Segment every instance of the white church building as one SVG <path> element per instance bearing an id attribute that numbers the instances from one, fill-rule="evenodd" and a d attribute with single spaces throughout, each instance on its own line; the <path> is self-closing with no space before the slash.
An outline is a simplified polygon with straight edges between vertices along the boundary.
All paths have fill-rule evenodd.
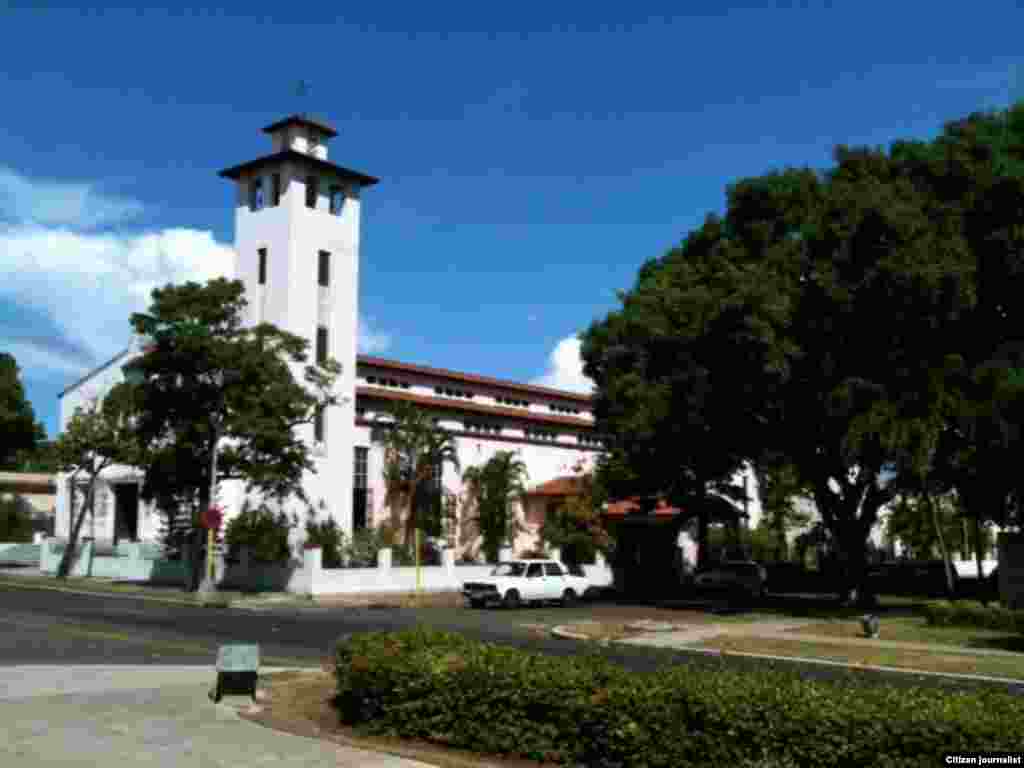
<path id="1" fill-rule="evenodd" d="M 337 134 L 328 124 L 296 115 L 263 128 L 272 141 L 271 153 L 219 173 L 235 185 L 235 278 L 244 281 L 249 324 L 266 322 L 309 340 L 317 359 L 334 358 L 343 368 L 335 389 L 343 403 L 312 424 L 298 427 L 310 447 L 317 471 L 304 477 L 304 487 L 320 521 L 332 517 L 346 533 L 390 520 L 383 481 L 383 449 L 374 434 L 373 421 L 397 400 L 412 403 L 430 413 L 437 424 L 453 433 L 461 469 L 483 464 L 499 450 L 514 450 L 527 467 L 531 492 L 516 511 L 524 530 L 513 544 L 516 553 L 539 546 L 537 533 L 549 504 L 571 491 L 569 478 L 578 464 L 590 469 L 601 446 L 594 430 L 590 396 L 469 373 L 357 354 L 358 285 L 360 253 L 360 213 L 363 195 L 379 180 L 329 161 L 327 143 Z M 120 465 L 106 470 L 100 481 L 94 518 L 86 521 L 83 533 L 98 542 L 156 541 L 162 520 L 155 509 L 140 501 L 141 471 Z M 124 366 L 142 352 L 142 340 L 136 338 L 125 351 L 67 388 L 60 396 L 60 430 L 64 429 L 78 407 L 96 402 L 124 377 Z M 244 503 L 244 483 L 232 480 L 219 484 L 217 497 L 228 521 Z M 69 476 L 58 477 L 56 537 L 68 536 L 71 493 Z M 476 552 L 481 542 L 462 521 L 445 535 L 458 554 Z M 461 473 L 445 465 L 441 485 L 465 501 Z M 286 509 L 306 521 L 308 510 L 294 501 Z M 295 532 L 297 541 L 304 535 L 301 524 Z M 293 371 L 301 382 L 301 365 Z M 468 514 L 460 502 L 459 516 Z"/>

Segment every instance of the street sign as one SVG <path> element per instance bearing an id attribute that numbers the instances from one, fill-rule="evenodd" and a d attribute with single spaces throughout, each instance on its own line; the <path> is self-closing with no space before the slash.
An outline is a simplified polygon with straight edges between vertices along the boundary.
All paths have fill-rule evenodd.
<path id="1" fill-rule="evenodd" d="M 219 529 L 221 525 L 223 517 L 221 510 L 215 506 L 211 506 L 202 514 L 202 523 L 203 527 L 213 530 Z"/>
<path id="2" fill-rule="evenodd" d="M 235 644 L 219 646 L 216 665 L 217 675 L 216 689 L 213 693 L 213 700 L 218 703 L 223 695 L 249 695 L 255 700 L 256 685 L 258 680 L 259 648 L 257 644 Z"/>

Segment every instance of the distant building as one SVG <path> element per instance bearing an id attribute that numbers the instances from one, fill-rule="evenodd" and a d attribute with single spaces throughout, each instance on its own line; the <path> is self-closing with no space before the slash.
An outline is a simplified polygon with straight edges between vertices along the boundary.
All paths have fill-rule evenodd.
<path id="1" fill-rule="evenodd" d="M 56 475 L 51 474 L 19 472 L 0 472 L 0 501 L 16 500 L 32 518 L 34 531 L 53 535 L 55 527 L 57 493 Z"/>

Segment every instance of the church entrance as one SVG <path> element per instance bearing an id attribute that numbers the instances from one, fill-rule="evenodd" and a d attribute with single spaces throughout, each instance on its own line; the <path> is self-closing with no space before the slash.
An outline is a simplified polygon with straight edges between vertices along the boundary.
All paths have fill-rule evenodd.
<path id="1" fill-rule="evenodd" d="M 139 504 L 138 485 L 134 483 L 122 483 L 114 486 L 115 506 L 114 535 L 113 541 L 115 546 L 121 541 L 127 541 L 134 542 L 138 540 L 138 510 Z"/>

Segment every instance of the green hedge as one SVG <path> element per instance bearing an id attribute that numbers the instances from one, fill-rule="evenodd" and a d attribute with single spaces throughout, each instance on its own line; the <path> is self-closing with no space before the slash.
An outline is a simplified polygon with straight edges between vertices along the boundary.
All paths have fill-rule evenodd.
<path id="1" fill-rule="evenodd" d="M 964 626 L 1024 633 L 1024 610 L 1010 610 L 997 604 L 987 605 L 971 601 L 934 601 L 925 606 L 926 623 L 937 626 Z"/>
<path id="2" fill-rule="evenodd" d="M 472 641 L 459 635 L 420 628 L 404 632 L 360 634 L 339 642 L 337 653 L 337 704 L 342 722 L 373 734 L 422 739 L 485 753 L 513 755 L 565 764 L 583 763 L 594 768 L 700 765 L 779 766 L 914 766 L 940 763 L 943 751 L 1017 749 L 1024 740 L 1024 700 L 995 690 L 965 692 L 890 686 L 854 680 L 827 682 L 802 680 L 796 673 L 766 667 L 756 672 L 734 670 L 723 665 L 697 669 L 683 665 L 667 667 L 655 673 L 629 672 L 592 653 L 570 658 L 558 658 Z"/>

